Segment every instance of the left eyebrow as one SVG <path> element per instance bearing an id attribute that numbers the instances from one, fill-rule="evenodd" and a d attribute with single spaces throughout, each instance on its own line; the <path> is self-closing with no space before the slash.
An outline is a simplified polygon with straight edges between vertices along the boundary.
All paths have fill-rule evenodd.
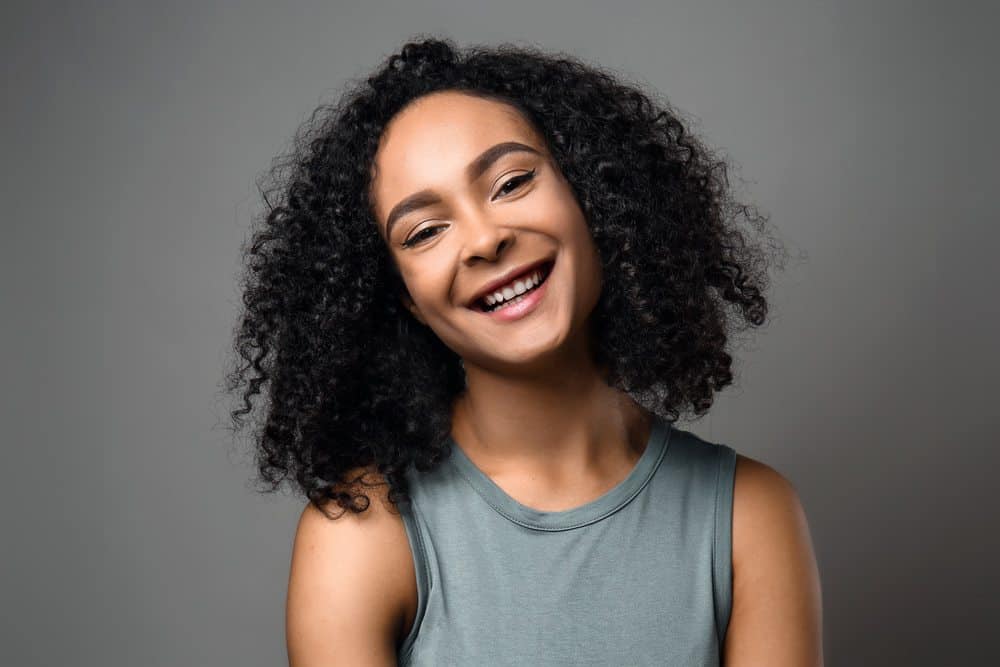
<path id="1" fill-rule="evenodd" d="M 466 175 L 469 182 L 475 181 L 484 173 L 498 160 L 505 155 L 512 152 L 525 152 L 541 156 L 540 152 L 533 147 L 516 141 L 510 141 L 497 144 L 487 149 L 469 163 L 466 169 Z M 390 238 L 394 224 L 403 216 L 414 211 L 441 202 L 440 196 L 432 190 L 425 189 L 408 196 L 395 205 L 387 217 L 386 230 L 386 238 Z"/>

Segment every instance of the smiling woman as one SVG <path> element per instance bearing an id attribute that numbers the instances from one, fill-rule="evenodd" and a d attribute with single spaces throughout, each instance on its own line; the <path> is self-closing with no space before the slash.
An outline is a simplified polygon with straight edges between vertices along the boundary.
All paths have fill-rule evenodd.
<path id="1" fill-rule="evenodd" d="M 438 91 L 416 99 L 398 112 L 384 131 L 374 159 L 370 194 L 376 221 L 385 232 L 389 253 L 406 289 L 402 299 L 415 319 L 432 330 L 447 347 L 463 359 L 467 378 L 485 367 L 491 375 L 532 372 L 541 377 L 567 361 L 565 354 L 576 346 L 571 338 L 585 336 L 586 322 L 600 295 L 601 259 L 569 182 L 565 179 L 539 132 L 511 105 L 457 91 Z M 545 268 L 545 289 L 529 291 L 523 280 L 536 270 Z M 509 305 L 492 307 L 509 298 Z M 486 297 L 493 303 L 476 303 Z"/>
<path id="2" fill-rule="evenodd" d="M 822 665 L 819 580 L 805 516 L 792 483 L 766 465 L 673 426 L 683 412 L 701 416 L 731 379 L 730 333 L 765 322 L 769 259 L 744 227 L 762 229 L 763 218 L 730 197 L 725 169 L 665 103 L 595 66 L 523 46 L 455 48 L 447 39 L 408 43 L 334 105 L 318 109 L 265 192 L 266 211 L 246 250 L 245 309 L 235 339 L 238 363 L 226 377 L 243 402 L 232 412 L 236 426 L 246 424 L 258 398 L 266 398 L 255 440 L 260 479 L 273 490 L 288 480 L 308 498 L 296 532 L 287 599 L 288 652 L 292 665 L 583 665 L 639 664 Z"/>

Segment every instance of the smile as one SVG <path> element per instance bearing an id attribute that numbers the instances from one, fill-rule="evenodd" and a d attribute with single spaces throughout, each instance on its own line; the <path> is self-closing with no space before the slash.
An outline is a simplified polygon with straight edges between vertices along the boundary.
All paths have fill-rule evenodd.
<path id="1" fill-rule="evenodd" d="M 488 316 L 497 321 L 509 321 L 519 319 L 532 312 L 544 296 L 547 286 L 547 281 L 555 262 L 551 262 L 536 270 L 518 278 L 502 288 L 476 301 L 474 310 Z"/>

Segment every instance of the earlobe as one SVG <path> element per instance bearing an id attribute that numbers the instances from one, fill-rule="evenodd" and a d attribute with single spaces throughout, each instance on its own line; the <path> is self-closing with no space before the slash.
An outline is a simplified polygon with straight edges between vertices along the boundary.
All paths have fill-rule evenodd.
<path id="1" fill-rule="evenodd" d="M 402 304 L 413 316 L 416 319 L 422 324 L 426 326 L 426 323 L 420 314 L 419 310 L 408 294 L 403 294 L 400 298 Z"/>

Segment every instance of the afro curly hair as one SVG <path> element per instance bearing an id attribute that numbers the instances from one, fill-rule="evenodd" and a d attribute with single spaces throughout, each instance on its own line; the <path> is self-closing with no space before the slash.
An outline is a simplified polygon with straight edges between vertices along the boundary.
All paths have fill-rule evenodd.
<path id="1" fill-rule="evenodd" d="M 230 415 L 237 432 L 245 426 L 258 398 L 266 399 L 252 442 L 259 482 L 272 492 L 287 480 L 322 512 L 330 503 L 359 514 L 371 501 L 357 484 L 367 471 L 377 471 L 393 505 L 410 499 L 406 470 L 428 471 L 448 455 L 451 404 L 466 386 L 461 359 L 403 307 L 398 297 L 404 287 L 375 220 L 370 192 L 372 162 L 387 123 L 412 100 L 435 91 L 454 90 L 510 104 L 536 127 L 576 195 L 603 263 L 602 294 L 591 316 L 597 360 L 611 385 L 629 393 L 639 404 L 673 422 L 685 413 L 700 417 L 712 405 L 714 393 L 733 382 L 730 335 L 765 322 L 769 258 L 761 246 L 749 242 L 740 222 L 761 229 L 767 218 L 733 199 L 725 163 L 690 133 L 674 108 L 642 87 L 571 56 L 513 44 L 458 48 L 448 39 L 422 36 L 386 59 L 368 78 L 350 81 L 338 103 L 320 105 L 298 131 L 291 151 L 275 161 L 260 188 L 265 208 L 243 249 L 242 312 L 234 331 L 235 361 L 226 374 L 225 389 L 238 397 Z"/>

